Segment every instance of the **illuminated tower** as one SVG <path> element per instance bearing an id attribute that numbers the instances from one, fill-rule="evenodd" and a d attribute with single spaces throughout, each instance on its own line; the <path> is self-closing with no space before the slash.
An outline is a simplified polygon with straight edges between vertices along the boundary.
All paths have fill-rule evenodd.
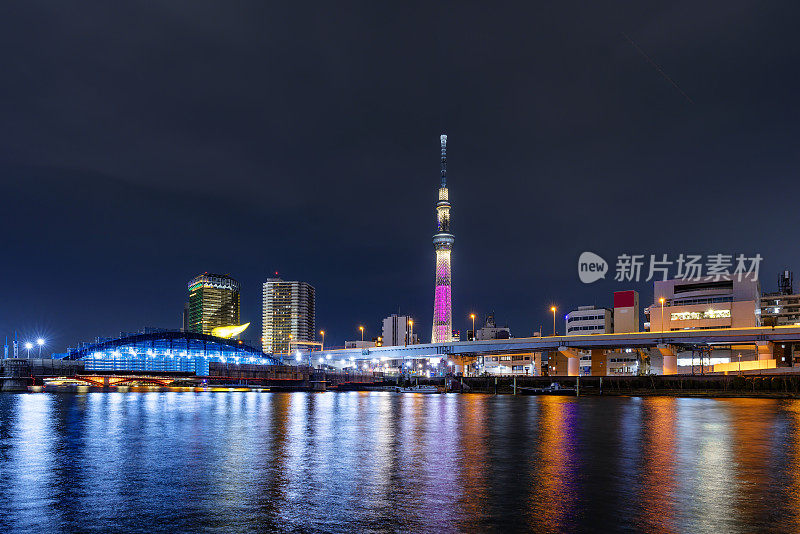
<path id="1" fill-rule="evenodd" d="M 240 325 L 240 289 L 239 282 L 227 275 L 204 273 L 193 278 L 188 284 L 189 292 L 187 326 L 190 332 L 209 334 L 217 327 Z"/>
<path id="2" fill-rule="evenodd" d="M 447 135 L 441 135 L 441 186 L 438 193 L 438 201 L 436 206 L 437 218 L 437 233 L 433 236 L 436 258 L 434 311 L 431 343 L 449 342 L 452 337 L 451 268 L 451 252 L 455 237 L 450 232 L 450 206 L 446 181 L 446 149 Z"/>

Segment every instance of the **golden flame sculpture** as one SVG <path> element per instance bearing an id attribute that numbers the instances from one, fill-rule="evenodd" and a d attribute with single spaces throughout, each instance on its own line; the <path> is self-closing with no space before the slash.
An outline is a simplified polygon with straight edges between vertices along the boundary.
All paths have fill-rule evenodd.
<path id="1" fill-rule="evenodd" d="M 212 336 L 228 339 L 239 334 L 249 327 L 250 322 L 240 325 L 222 326 L 214 328 L 211 333 Z"/>

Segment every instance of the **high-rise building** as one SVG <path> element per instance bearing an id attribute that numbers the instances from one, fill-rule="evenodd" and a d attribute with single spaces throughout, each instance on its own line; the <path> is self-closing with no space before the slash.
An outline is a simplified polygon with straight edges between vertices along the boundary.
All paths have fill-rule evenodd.
<path id="1" fill-rule="evenodd" d="M 401 316 L 393 313 L 392 315 L 383 319 L 382 330 L 382 346 L 399 346 L 410 345 L 418 343 L 418 338 L 417 334 L 413 332 L 413 325 L 410 324 L 411 318 L 407 316 Z"/>
<path id="2" fill-rule="evenodd" d="M 450 232 L 450 207 L 446 176 L 446 151 L 447 135 L 440 135 L 441 153 L 441 184 L 438 194 L 438 201 L 436 206 L 437 220 L 437 232 L 433 237 L 436 258 L 434 310 L 431 343 L 449 342 L 452 337 L 452 305 L 451 252 L 455 237 Z"/>
<path id="3" fill-rule="evenodd" d="M 290 346 L 315 341 L 315 288 L 305 282 L 295 281 L 285 281 L 279 278 L 268 278 L 263 285 L 263 302 L 262 346 L 264 353 L 281 354 L 288 354 Z"/>
<path id="4" fill-rule="evenodd" d="M 214 328 L 239 325 L 240 321 L 240 285 L 236 280 L 226 275 L 203 273 L 192 279 L 188 284 L 189 295 L 187 328 L 189 332 L 201 333 L 211 335 Z"/>

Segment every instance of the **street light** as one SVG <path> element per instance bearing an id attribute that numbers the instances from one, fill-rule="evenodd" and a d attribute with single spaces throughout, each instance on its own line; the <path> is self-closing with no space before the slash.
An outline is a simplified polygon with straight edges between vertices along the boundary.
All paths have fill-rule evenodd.
<path id="1" fill-rule="evenodd" d="M 556 307 L 554 306 L 551 307 L 551 311 L 553 314 L 553 336 L 557 335 L 556 334 L 556 317 L 555 312 L 556 314 Z"/>
<path id="2" fill-rule="evenodd" d="M 321 330 L 320 333 L 322 337 L 322 340 L 321 351 L 324 351 L 324 345 L 325 331 L 323 330 Z"/>
<path id="3" fill-rule="evenodd" d="M 361 333 L 361 340 L 363 343 L 364 339 L 364 328 L 363 326 L 359 326 L 359 329 Z"/>
<path id="4" fill-rule="evenodd" d="M 664 329 L 664 305 L 665 301 L 664 297 L 659 297 L 659 301 L 661 305 L 661 330 L 663 333 Z"/>
<path id="5" fill-rule="evenodd" d="M 413 319 L 409 319 L 408 322 L 409 328 L 410 326 L 409 344 L 413 344 Z"/>
<path id="6" fill-rule="evenodd" d="M 36 342 L 39 348 L 39 357 L 41 360 L 41 354 L 42 348 L 45 344 L 45 340 L 41 337 L 37 339 Z"/>
<path id="7" fill-rule="evenodd" d="M 30 359 L 30 351 L 33 347 L 33 344 L 30 342 L 26 342 L 24 346 L 27 352 L 27 358 Z"/>
<path id="8" fill-rule="evenodd" d="M 475 338 L 475 321 L 476 315 L 473 313 L 469 315 L 472 321 L 472 339 L 474 342 Z"/>
<path id="9" fill-rule="evenodd" d="M 287 357 L 291 352 L 291 346 L 292 338 L 293 338 L 292 334 L 288 334 L 289 342 L 288 341 L 287 352 Z"/>

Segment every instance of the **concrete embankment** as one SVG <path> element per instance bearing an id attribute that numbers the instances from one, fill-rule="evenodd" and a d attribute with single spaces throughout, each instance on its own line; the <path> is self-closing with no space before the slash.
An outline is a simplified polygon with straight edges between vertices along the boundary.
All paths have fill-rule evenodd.
<path id="1" fill-rule="evenodd" d="M 749 397 L 800 398 L 800 375 L 793 374 L 763 376 L 699 375 L 612 377 L 562 377 L 470 377 L 449 379 L 450 391 L 467 393 L 506 394 L 523 393 L 525 388 L 545 388 L 554 382 L 565 388 L 576 388 L 579 384 L 580 395 L 610 395 L 712 397 Z M 442 379 L 420 380 L 420 384 L 442 384 Z"/>

